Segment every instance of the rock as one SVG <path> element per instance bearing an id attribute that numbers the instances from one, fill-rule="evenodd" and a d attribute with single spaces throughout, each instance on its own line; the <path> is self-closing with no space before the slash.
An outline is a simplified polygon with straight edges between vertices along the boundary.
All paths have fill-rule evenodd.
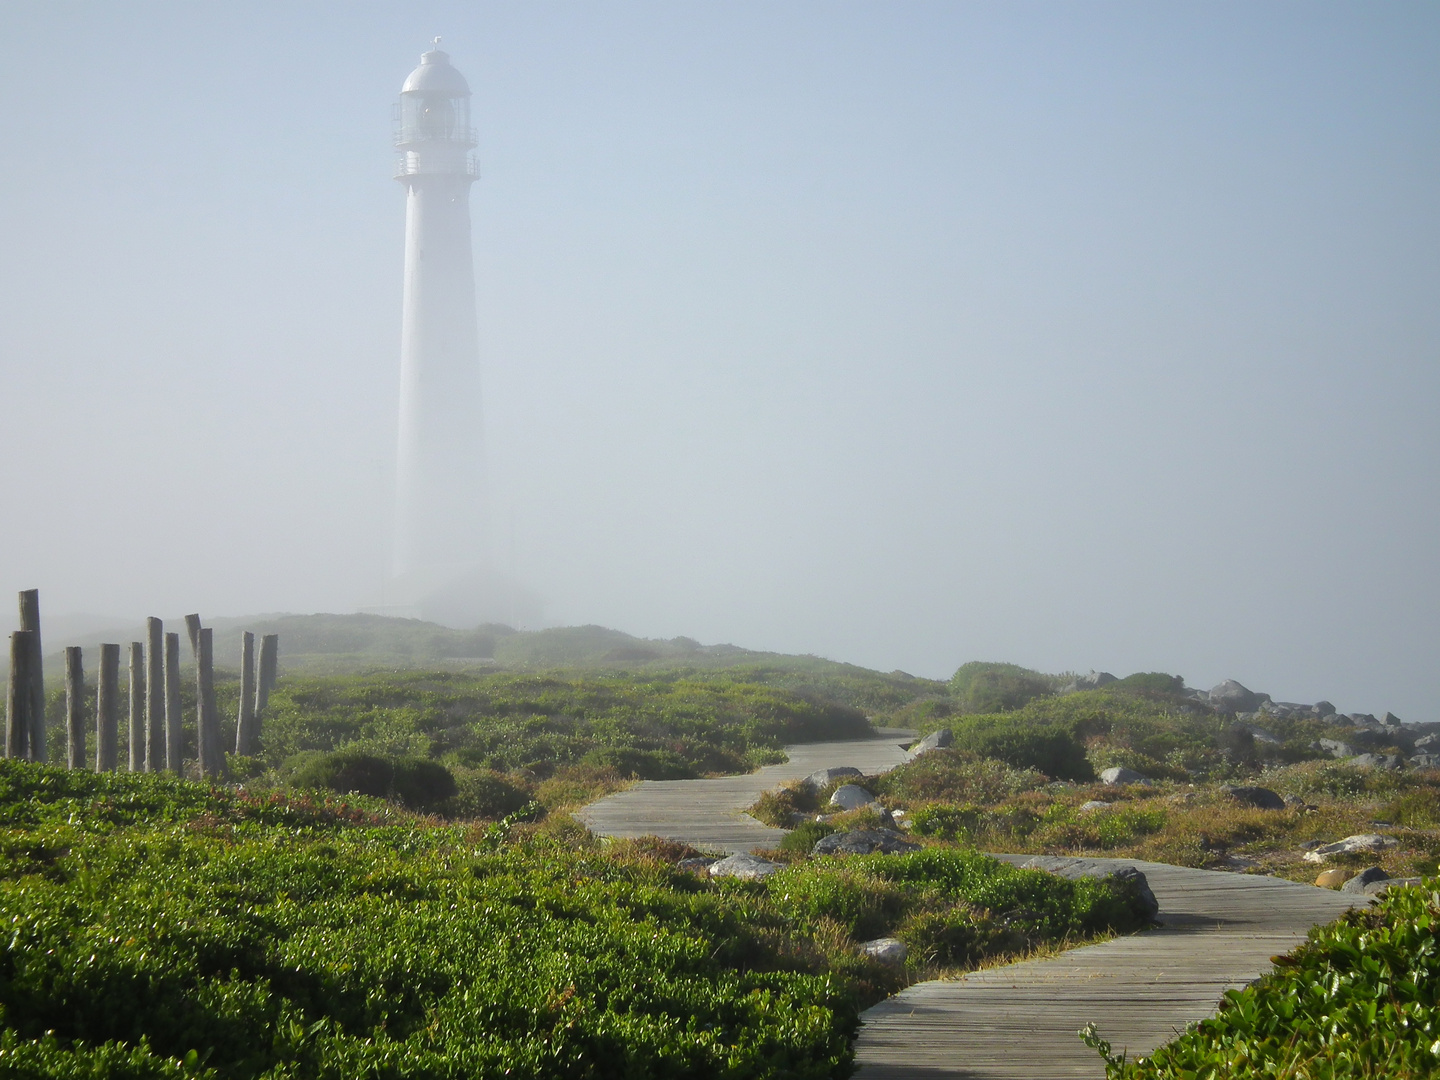
<path id="1" fill-rule="evenodd" d="M 1349 722 L 1352 726 L 1364 728 L 1374 728 L 1380 726 L 1379 721 L 1371 714 L 1349 714 L 1347 718 Z"/>
<path id="2" fill-rule="evenodd" d="M 1064 692 L 1071 692 L 1096 689 L 1117 682 L 1117 678 L 1112 673 L 1091 671 L 1088 675 L 1079 676 L 1064 688 Z"/>
<path id="3" fill-rule="evenodd" d="M 683 859 L 676 863 L 676 868 L 696 873 L 706 873 L 712 865 L 721 860 L 714 857 L 705 857 L 701 856 Z"/>
<path id="4" fill-rule="evenodd" d="M 857 948 L 862 955 L 885 964 L 899 965 L 905 963 L 908 953 L 906 945 L 897 938 L 885 937 L 861 943 Z"/>
<path id="5" fill-rule="evenodd" d="M 1287 808 L 1296 809 L 1304 809 L 1309 807 L 1303 798 L 1292 794 L 1288 794 L 1283 797 L 1284 804 Z"/>
<path id="6" fill-rule="evenodd" d="M 804 786 L 816 791 L 820 790 L 837 780 L 849 777 L 858 777 L 863 775 L 860 769 L 853 767 L 837 767 L 819 770 L 804 778 L 801 782 Z"/>
<path id="7" fill-rule="evenodd" d="M 1333 704 L 1325 700 L 1321 700 L 1310 707 L 1312 712 L 1316 717 L 1324 717 L 1336 715 L 1336 709 Z"/>
<path id="8" fill-rule="evenodd" d="M 1236 801 L 1262 809 L 1281 810 L 1286 808 L 1285 800 L 1277 793 L 1269 789 L 1261 787 L 1224 785 L 1220 789 L 1221 793 Z"/>
<path id="9" fill-rule="evenodd" d="M 862 807 L 871 805 L 876 802 L 874 796 L 863 788 L 853 784 L 844 784 L 831 795 L 830 804 L 846 811 L 858 809 Z"/>
<path id="10" fill-rule="evenodd" d="M 742 880 L 760 880 L 784 868 L 781 865 L 748 853 L 738 853 L 713 863 L 709 868 L 710 877 L 732 877 Z"/>
<path id="11" fill-rule="evenodd" d="M 1399 755 L 1366 753 L 1353 756 L 1348 759 L 1349 764 L 1359 767 L 1370 767 L 1390 769 L 1399 769 L 1403 763 Z"/>
<path id="12" fill-rule="evenodd" d="M 1366 886 L 1376 882 L 1388 880 L 1388 876 L 1383 869 L 1377 866 L 1372 866 L 1347 879 L 1340 888 L 1341 892 L 1356 894 L 1363 894 Z"/>
<path id="13" fill-rule="evenodd" d="M 1209 690 L 1209 704 L 1218 711 L 1231 714 L 1257 711 L 1263 702 L 1269 700 L 1267 695 L 1255 693 L 1234 680 L 1226 680 Z"/>
<path id="14" fill-rule="evenodd" d="M 1349 877 L 1348 871 L 1341 868 L 1332 868 L 1322 871 L 1316 878 L 1314 884 L 1319 887 L 1330 889 L 1339 889 Z"/>
<path id="15" fill-rule="evenodd" d="M 1248 725 L 1247 729 L 1250 733 L 1256 742 L 1271 745 L 1282 745 L 1284 741 L 1272 733 L 1256 725 Z"/>
<path id="16" fill-rule="evenodd" d="M 1131 865 L 1114 866 L 1113 861 L 1106 861 L 1058 856 L 1037 856 L 1022 864 L 1022 869 L 1036 869 L 1072 880 L 1087 877 L 1104 879 L 1112 878 L 1129 886 L 1138 900 L 1143 916 L 1151 921 L 1159 914 L 1160 906 L 1143 872 Z"/>
<path id="17" fill-rule="evenodd" d="M 1424 879 L 1420 877 L 1408 877 L 1404 878 L 1393 878 L 1374 882 L 1365 886 L 1363 892 L 1365 896 L 1374 897 L 1383 895 L 1389 888 L 1423 884 Z"/>
<path id="18" fill-rule="evenodd" d="M 1406 763 L 1409 767 L 1416 768 L 1440 768 L 1440 753 L 1420 753 L 1414 755 L 1408 759 Z"/>
<path id="19" fill-rule="evenodd" d="M 1137 771 L 1123 767 L 1117 766 L 1101 771 L 1100 778 L 1105 784 L 1113 786 L 1132 784 L 1142 784 L 1147 785 L 1151 784 L 1151 780 Z"/>
<path id="20" fill-rule="evenodd" d="M 1432 733 L 1415 739 L 1414 746 L 1417 751 L 1428 751 L 1434 749 L 1440 749 L 1440 733 Z"/>
<path id="21" fill-rule="evenodd" d="M 910 748 L 909 755 L 913 758 L 933 749 L 949 747 L 953 741 L 953 732 L 947 728 L 941 728 L 927 735 Z"/>
<path id="22" fill-rule="evenodd" d="M 1303 842 L 1300 846 L 1302 851 L 1310 851 L 1325 845 L 1326 841 L 1315 839 Z"/>
<path id="23" fill-rule="evenodd" d="M 1392 713 L 1387 711 L 1381 722 L 1384 726 L 1391 727 L 1398 727 L 1403 726 L 1403 721 Z"/>
<path id="24" fill-rule="evenodd" d="M 921 850 L 921 845 L 908 841 L 898 831 L 887 829 L 860 829 L 834 833 L 822 838 L 812 848 L 813 853 L 822 855 L 839 854 L 872 854 L 878 852 L 886 854 L 897 854 Z"/>
<path id="25" fill-rule="evenodd" d="M 1305 853 L 1303 857 L 1306 862 L 1321 863 L 1327 861 L 1330 856 L 1343 854 L 1364 853 L 1376 853 L 1397 845 L 1397 841 L 1393 838 L 1377 834 L 1356 834 L 1333 843 L 1319 846 Z"/>
<path id="26" fill-rule="evenodd" d="M 1349 758 L 1355 756 L 1356 750 L 1348 743 L 1338 740 L 1322 738 L 1318 741 L 1320 749 L 1337 758 Z"/>
<path id="27" fill-rule="evenodd" d="M 1086 813 L 1097 810 L 1101 810 L 1110 808 L 1111 804 L 1107 802 L 1096 800 L 1090 800 L 1083 803 L 1077 808 L 1077 812 Z"/>

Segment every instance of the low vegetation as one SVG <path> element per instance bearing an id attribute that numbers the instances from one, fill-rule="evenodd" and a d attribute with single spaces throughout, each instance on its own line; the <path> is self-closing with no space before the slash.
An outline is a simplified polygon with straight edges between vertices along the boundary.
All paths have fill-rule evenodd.
<path id="1" fill-rule="evenodd" d="M 1114 882 L 1066 881 L 959 851 L 932 850 L 899 857 L 804 859 L 762 882 L 714 881 L 674 867 L 685 848 L 654 840 L 602 845 L 563 824 L 462 826 L 409 815 L 377 799 L 263 796 L 159 776 L 105 776 L 0 760 L 0 917 L 11 930 L 0 978 L 0 1074 L 13 1077 L 418 1078 L 462 1077 L 844 1076 L 861 1008 L 918 975 L 1137 925 L 1135 898 Z M 909 967 L 882 966 L 857 952 L 858 940 L 893 933 L 911 946 Z"/>

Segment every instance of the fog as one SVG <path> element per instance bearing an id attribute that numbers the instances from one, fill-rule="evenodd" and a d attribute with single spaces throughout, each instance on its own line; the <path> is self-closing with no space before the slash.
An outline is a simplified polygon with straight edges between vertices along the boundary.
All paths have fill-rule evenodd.
<path id="1" fill-rule="evenodd" d="M 499 565 L 543 601 L 535 624 L 599 623 L 647 637 L 682 635 L 944 676 L 967 659 L 1005 659 L 1046 670 L 1174 671 L 1200 687 L 1230 676 L 1276 697 L 1440 721 L 1440 7 L 1417 4 L 735 3 L 9 4 L 0 7 L 0 132 L 9 155 L 0 190 L 0 593 L 38 586 L 47 615 L 131 619 L 148 612 L 352 611 L 384 603 L 393 501 L 404 192 L 391 178 L 390 111 L 402 81 L 435 34 L 471 84 L 482 177 L 472 193 L 493 546 Z"/>

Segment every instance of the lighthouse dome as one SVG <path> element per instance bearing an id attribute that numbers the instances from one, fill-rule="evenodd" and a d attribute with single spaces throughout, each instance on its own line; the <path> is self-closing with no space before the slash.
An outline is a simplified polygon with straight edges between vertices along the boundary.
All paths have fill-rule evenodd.
<path id="1" fill-rule="evenodd" d="M 469 97 L 471 92 L 466 80 L 450 63 L 448 54 L 437 48 L 422 54 L 421 63 L 405 80 L 401 93 L 454 98 Z"/>

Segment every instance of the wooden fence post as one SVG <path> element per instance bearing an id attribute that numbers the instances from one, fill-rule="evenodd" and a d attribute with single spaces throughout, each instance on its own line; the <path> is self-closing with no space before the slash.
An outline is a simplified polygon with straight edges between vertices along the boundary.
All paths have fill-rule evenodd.
<path id="1" fill-rule="evenodd" d="M 165 698 L 166 762 L 168 769 L 178 774 L 182 774 L 184 748 L 180 682 L 180 639 L 178 633 L 165 633 Z"/>
<path id="2" fill-rule="evenodd" d="M 31 730 L 30 713 L 33 701 L 29 669 L 32 657 L 31 632 L 22 630 L 11 634 L 10 665 L 7 699 L 6 757 L 23 760 L 29 756 L 29 742 Z"/>
<path id="3" fill-rule="evenodd" d="M 149 617 L 146 622 L 147 634 L 146 660 L 147 664 L 145 732 L 145 771 L 158 772 L 165 768 L 164 661 L 163 655 L 164 641 L 163 621 L 156 617 Z"/>
<path id="4" fill-rule="evenodd" d="M 255 753 L 256 690 L 256 680 L 254 646 L 254 633 L 244 630 L 241 645 L 241 679 L 237 717 L 236 750 L 237 755 L 250 755 Z"/>
<path id="5" fill-rule="evenodd" d="M 215 778 L 220 775 L 223 760 L 219 743 L 218 721 L 213 676 L 213 629 L 203 627 L 198 634 L 197 668 L 197 692 L 199 756 L 202 776 Z"/>
<path id="6" fill-rule="evenodd" d="M 86 768 L 86 736 L 85 691 L 82 648 L 78 646 L 65 647 L 66 726 L 67 730 L 67 768 L 74 770 Z"/>
<path id="7" fill-rule="evenodd" d="M 278 635 L 274 634 L 262 635 L 255 691 L 256 697 L 256 715 L 259 719 L 268 703 L 269 694 L 276 684 L 278 669 Z"/>
<path id="8" fill-rule="evenodd" d="M 96 731 L 97 735 L 96 772 L 112 772 L 116 769 L 118 752 L 118 719 L 120 646 L 116 644 L 102 644 L 97 685 Z"/>
<path id="9" fill-rule="evenodd" d="M 30 759 L 43 762 L 47 760 L 46 720 L 38 589 L 20 591 L 19 598 L 20 629 L 30 633 L 30 655 L 27 667 L 31 698 L 29 717 L 30 728 L 26 754 Z"/>
<path id="10" fill-rule="evenodd" d="M 128 763 L 130 772 L 142 772 L 145 766 L 144 749 L 145 666 L 144 659 L 144 645 L 140 642 L 131 642 L 129 648 L 129 730 Z"/>
<path id="11" fill-rule="evenodd" d="M 196 613 L 185 616 L 185 624 L 192 650 L 192 657 L 198 657 L 199 641 L 199 634 L 201 627 L 200 616 Z"/>

